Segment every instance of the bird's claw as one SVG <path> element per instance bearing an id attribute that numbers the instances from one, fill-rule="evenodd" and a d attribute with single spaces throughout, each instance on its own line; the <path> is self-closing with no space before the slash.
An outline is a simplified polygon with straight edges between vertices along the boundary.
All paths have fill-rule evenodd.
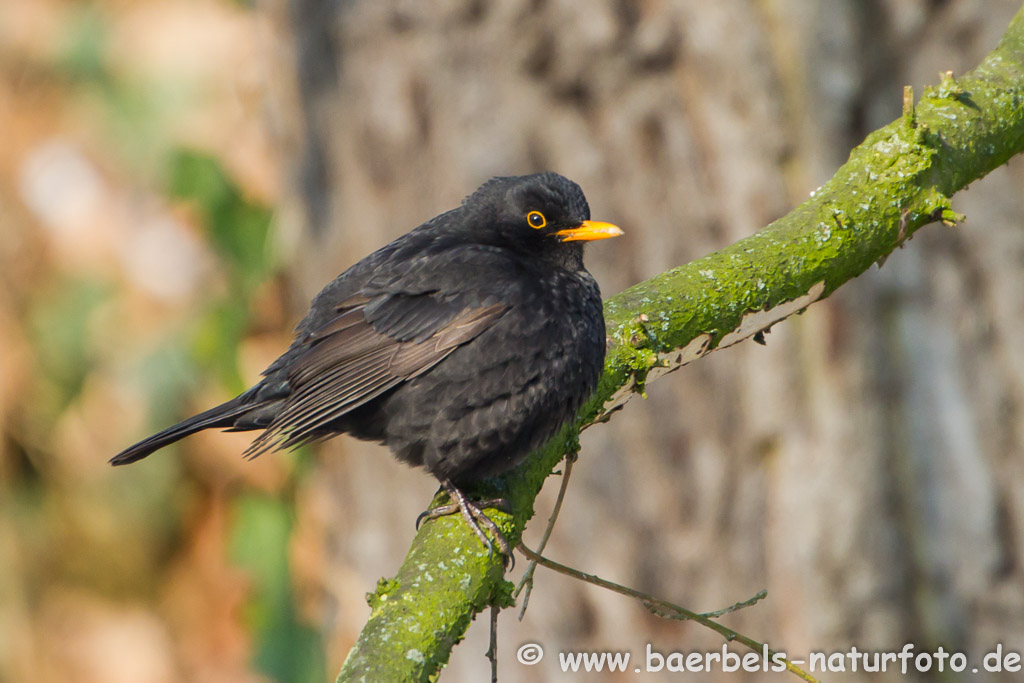
<path id="1" fill-rule="evenodd" d="M 510 513 L 512 508 L 505 498 L 493 499 L 474 503 L 467 498 L 464 493 L 450 482 L 444 481 L 442 485 L 453 502 L 426 510 L 417 517 L 416 524 L 417 531 L 423 521 L 460 513 L 467 523 L 489 552 L 489 557 L 493 557 L 496 543 L 503 557 L 503 564 L 507 564 L 510 570 L 514 566 L 514 558 L 511 547 L 501 530 L 482 510 L 488 507 Z M 481 530 L 481 525 L 487 528 L 494 537 L 494 542 Z"/>

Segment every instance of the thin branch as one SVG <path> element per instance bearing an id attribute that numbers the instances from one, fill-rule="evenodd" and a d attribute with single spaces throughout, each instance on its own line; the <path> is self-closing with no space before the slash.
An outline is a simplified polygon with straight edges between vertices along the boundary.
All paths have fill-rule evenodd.
<path id="1" fill-rule="evenodd" d="M 497 639 L 497 630 L 498 616 L 501 608 L 497 604 L 492 604 L 490 608 L 490 631 L 489 644 L 486 655 L 490 662 L 491 668 L 491 683 L 498 683 Z"/>
<path id="2" fill-rule="evenodd" d="M 767 589 L 763 589 L 745 601 L 738 602 L 728 607 L 718 610 L 702 613 L 702 616 L 710 618 L 718 618 L 725 615 L 733 613 L 754 605 L 767 597 Z"/>
<path id="3" fill-rule="evenodd" d="M 566 457 L 559 489 L 553 508 L 537 550 L 537 554 L 542 554 L 549 540 L 563 503 L 571 473 L 576 457 L 576 453 L 570 453 Z M 538 562 L 531 560 L 513 593 L 512 597 L 517 598 L 522 590 L 526 587 L 518 617 L 520 621 L 524 618 L 533 586 L 533 577 Z"/>
<path id="4" fill-rule="evenodd" d="M 705 614 L 697 613 L 675 604 L 626 586 L 612 582 L 551 560 L 542 556 L 520 543 L 517 548 L 531 561 L 562 574 L 638 600 L 657 616 L 674 619 L 694 621 L 720 634 L 728 642 L 739 642 L 758 654 L 765 655 L 769 661 L 785 662 L 786 669 L 809 682 L 818 683 L 817 679 L 792 663 L 781 654 L 769 648 L 765 644 L 748 637 L 713 620 L 711 615 L 733 611 L 754 604 L 767 595 L 763 590 L 750 599 L 720 611 Z"/>

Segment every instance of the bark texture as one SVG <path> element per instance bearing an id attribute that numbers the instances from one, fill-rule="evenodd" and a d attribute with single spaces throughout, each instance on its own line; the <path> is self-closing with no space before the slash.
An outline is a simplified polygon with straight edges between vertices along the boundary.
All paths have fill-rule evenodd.
<path id="1" fill-rule="evenodd" d="M 792 654 L 840 649 L 954 648 L 977 661 L 997 643 L 1024 648 L 1021 541 L 1024 527 L 1024 307 L 1024 239 L 1019 228 L 1021 171 L 1017 162 L 958 197 L 954 207 L 969 218 L 964 227 L 925 230 L 912 245 L 769 336 L 767 348 L 746 344 L 710 357 L 649 388 L 649 401 L 582 435 L 583 455 L 549 551 L 555 558 L 701 610 L 721 607 L 768 587 L 768 601 L 730 618 L 729 624 Z M 870 2 L 570 3 L 505 0 L 501 2 L 346 3 L 323 26 L 336 41 L 337 96 L 328 106 L 330 139 L 316 142 L 329 152 L 331 232 L 321 238 L 322 281 L 370 250 L 451 204 L 487 176 L 551 168 L 577 180 L 588 193 L 595 217 L 616 222 L 630 233 L 612 249 L 591 249 L 588 260 L 606 295 L 747 236 L 800 202 L 826 180 L 865 133 L 899 116 L 901 85 L 935 83 L 940 69 L 963 73 L 994 47 L 1018 2 Z M 435 488 L 429 477 L 399 469 L 382 450 L 340 439 L 328 447 L 312 486 L 322 488 L 321 507 L 306 514 L 330 521 L 325 543 L 336 564 L 324 586 L 336 602 L 330 626 L 338 664 L 368 615 L 361 598 L 376 576 L 393 574 L 413 535 L 411 522 Z M 525 622 L 502 619 L 499 658 L 509 679 L 560 680 L 555 652 L 571 650 L 688 650 L 719 646 L 716 636 L 657 619 L 625 600 L 541 572 Z M 478 628 L 456 653 L 444 680 L 483 680 L 486 629 Z M 543 643 L 550 659 L 524 672 L 513 655 L 527 641 Z"/>

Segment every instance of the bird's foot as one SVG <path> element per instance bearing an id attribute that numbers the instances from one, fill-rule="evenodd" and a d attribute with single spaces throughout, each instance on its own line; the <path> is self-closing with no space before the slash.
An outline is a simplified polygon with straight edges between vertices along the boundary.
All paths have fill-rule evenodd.
<path id="1" fill-rule="evenodd" d="M 441 481 L 442 486 L 452 499 L 451 503 L 427 510 L 420 514 L 416 521 L 416 529 L 426 519 L 435 519 L 459 512 L 492 556 L 496 543 L 505 561 L 514 561 L 511 546 L 497 525 L 482 510 L 486 508 L 492 508 L 511 513 L 511 507 L 508 501 L 502 498 L 476 502 L 470 501 L 462 491 L 449 481 Z M 494 537 L 494 543 L 484 532 L 481 525 L 491 532 Z"/>

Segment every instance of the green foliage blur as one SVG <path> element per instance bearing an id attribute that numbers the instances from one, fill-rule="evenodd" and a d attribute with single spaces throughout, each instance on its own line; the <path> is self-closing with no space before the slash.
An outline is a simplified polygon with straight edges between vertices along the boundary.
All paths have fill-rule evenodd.
<path id="1" fill-rule="evenodd" d="M 193 356 L 204 371 L 217 373 L 223 383 L 236 394 L 246 387 L 239 371 L 237 354 L 249 325 L 249 301 L 257 287 L 271 275 L 273 261 L 269 239 L 272 215 L 268 208 L 246 201 L 239 188 L 225 175 L 215 158 L 192 150 L 174 149 L 170 157 L 167 194 L 170 198 L 190 203 L 196 208 L 207 239 L 214 248 L 229 284 L 227 293 L 218 300 L 208 302 L 208 307 L 196 330 L 193 346 Z"/>
<path id="2" fill-rule="evenodd" d="M 211 301 L 192 338 L 192 360 L 204 371 L 218 374 L 221 382 L 235 394 L 246 387 L 240 374 L 238 353 L 250 323 L 249 301 L 257 288 L 272 274 L 274 261 L 269 239 L 272 215 L 268 208 L 247 200 L 213 157 L 191 150 L 176 149 L 171 156 L 167 196 L 196 206 L 209 243 L 215 247 L 220 267 L 228 274 L 229 288 L 220 300 Z M 253 578 L 255 588 L 245 609 L 246 618 L 258 644 L 254 660 L 256 668 L 276 681 L 298 683 L 326 680 L 323 647 L 315 630 L 298 623 L 288 561 L 288 547 L 292 525 L 289 500 L 242 492 L 234 499 L 230 537 L 230 557 Z"/>
<path id="3" fill-rule="evenodd" d="M 302 458 L 286 454 L 244 464 L 237 441 L 188 441 L 131 467 L 112 469 L 105 463 L 119 448 L 244 389 L 253 378 L 253 364 L 286 347 L 291 315 L 284 303 L 287 274 L 274 252 L 272 209 L 277 160 L 270 155 L 235 157 L 260 146 L 258 125 L 241 130 L 238 121 L 259 121 L 258 95 L 239 94 L 238 77 L 255 35 L 252 3 L 227 0 L 190 6 L 144 0 L 124 8 L 102 3 L 56 3 L 13 0 L 0 9 L 0 127 L 8 141 L 0 150 L 0 454 L 0 681 L 126 680 L 118 671 L 151 671 L 151 680 L 252 680 L 254 673 L 273 681 L 304 683 L 327 679 L 322 635 L 297 603 L 293 565 L 294 505 Z M 174 60 L 160 51 L 164 45 L 179 45 Z M 6 19 L 35 18 L 22 26 Z M 255 347 L 255 362 L 242 356 Z"/>

